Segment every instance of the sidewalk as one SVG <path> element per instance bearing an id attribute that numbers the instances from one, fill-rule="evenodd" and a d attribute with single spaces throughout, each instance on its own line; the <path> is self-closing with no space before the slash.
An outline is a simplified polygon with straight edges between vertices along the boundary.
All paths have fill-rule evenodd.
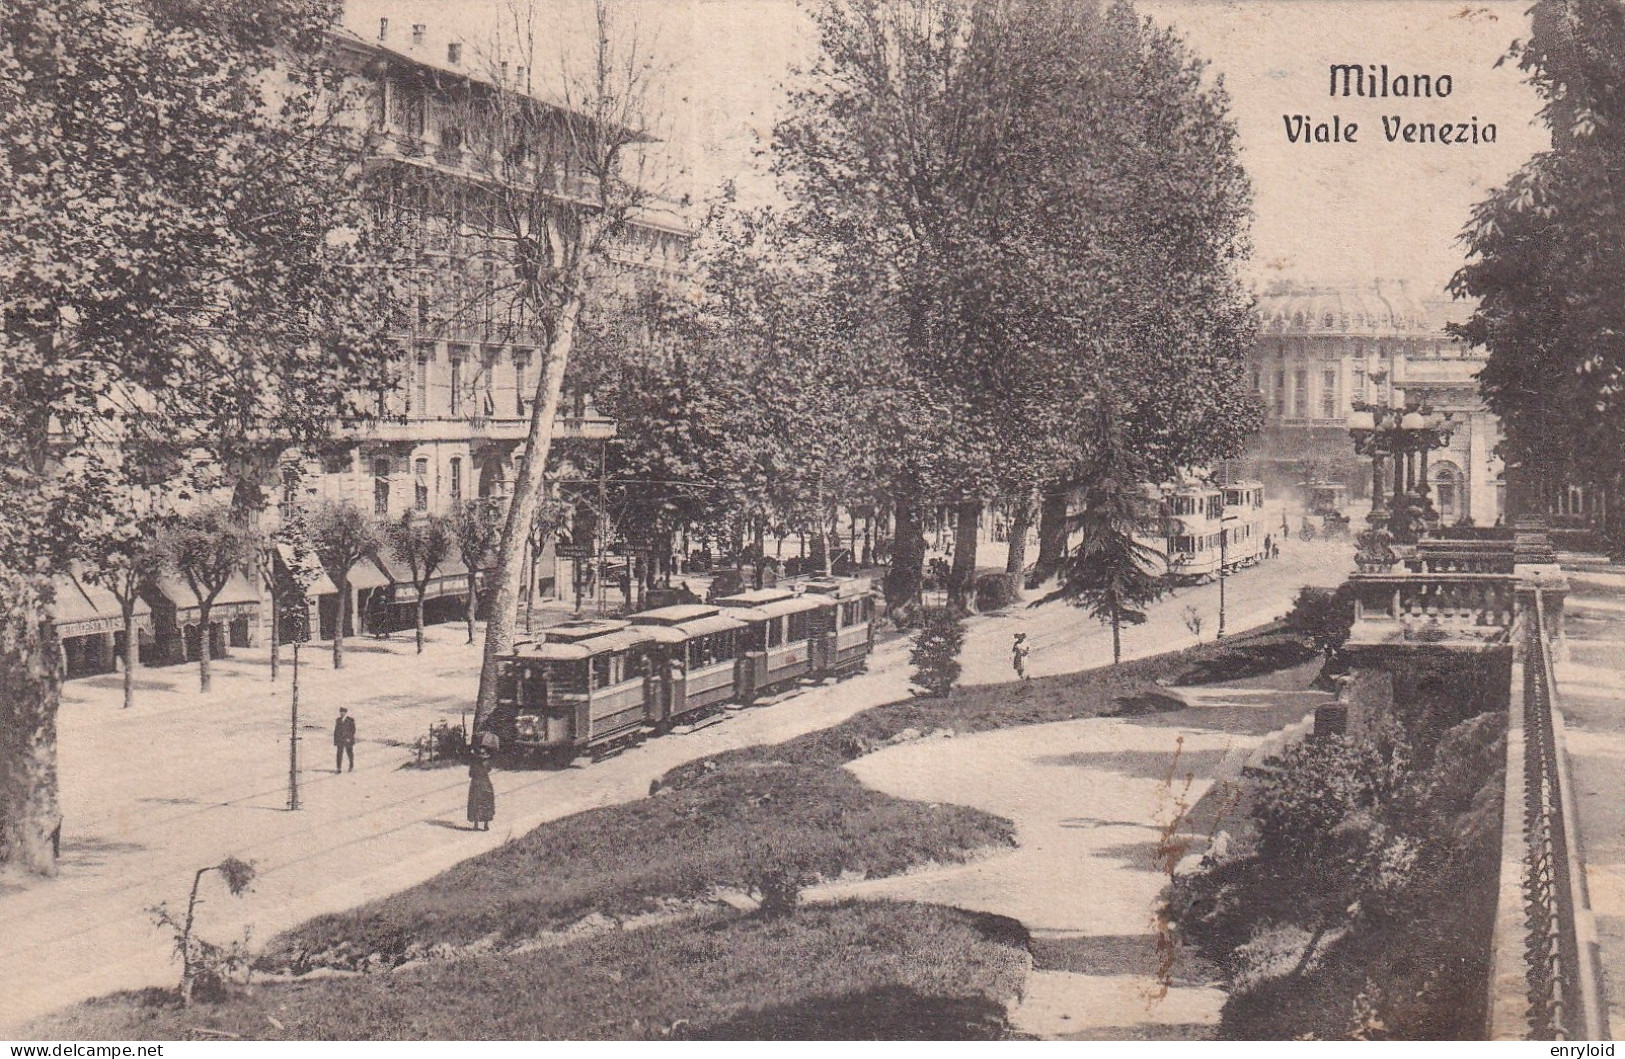
<path id="1" fill-rule="evenodd" d="M 1625 663 L 1625 565 L 1609 565 L 1596 557 L 1563 555 L 1562 562 L 1571 587 L 1565 606 L 1564 630 L 1568 657 L 1557 661 L 1555 668 L 1578 818 L 1578 852 L 1583 863 L 1601 951 L 1603 996 L 1611 1031 L 1625 1030 Z"/>

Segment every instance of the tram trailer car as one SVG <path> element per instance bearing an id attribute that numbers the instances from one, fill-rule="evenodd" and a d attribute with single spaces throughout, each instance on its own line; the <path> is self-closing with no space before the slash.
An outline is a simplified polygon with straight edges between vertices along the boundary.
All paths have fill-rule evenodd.
<path id="1" fill-rule="evenodd" d="M 799 595 L 788 589 L 758 589 L 715 600 L 729 615 L 745 622 L 738 692 L 740 701 L 746 702 L 821 670 L 821 644 L 817 643 L 818 613 L 831 605 L 823 596 Z"/>
<path id="2" fill-rule="evenodd" d="M 874 600 L 868 580 L 857 578 L 819 577 L 801 582 L 802 594 L 786 588 L 761 589 L 721 598 L 715 602 L 747 623 L 739 696 L 743 703 L 805 677 L 844 676 L 862 669 L 874 643 Z"/>
<path id="3" fill-rule="evenodd" d="M 817 632 L 822 636 L 823 654 L 817 670 L 841 676 L 862 670 L 874 646 L 875 632 L 875 605 L 870 583 L 866 579 L 847 577 L 814 577 L 801 582 L 807 594 L 824 596 L 834 601 L 835 607 L 819 613 Z"/>
<path id="4" fill-rule="evenodd" d="M 688 714 L 736 699 L 738 692 L 738 671 L 741 658 L 741 632 L 747 628 L 746 622 L 725 613 L 715 604 L 681 604 L 633 614 L 631 628 L 655 641 L 662 677 L 651 690 L 656 701 L 650 702 L 650 714 L 656 724 L 667 725 Z"/>

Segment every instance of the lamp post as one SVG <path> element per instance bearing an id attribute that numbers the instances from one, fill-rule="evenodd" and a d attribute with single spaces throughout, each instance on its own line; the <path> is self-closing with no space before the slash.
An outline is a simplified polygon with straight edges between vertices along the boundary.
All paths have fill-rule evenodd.
<path id="1" fill-rule="evenodd" d="M 1394 390 L 1391 405 L 1367 404 L 1357 405 L 1346 422 L 1357 453 L 1372 458 L 1372 507 L 1367 519 L 1371 534 L 1384 529 L 1401 543 L 1413 543 L 1417 528 L 1412 525 L 1412 511 L 1421 511 L 1426 522 L 1432 518 L 1427 499 L 1427 453 L 1446 446 L 1455 427 L 1452 413 L 1436 413 L 1418 404 L 1408 404 L 1403 390 Z M 1386 474 L 1384 461 L 1391 458 L 1393 462 L 1390 496 L 1384 497 Z"/>
<path id="2" fill-rule="evenodd" d="M 1229 528 L 1227 523 L 1238 520 L 1239 516 L 1232 515 L 1221 518 L 1219 588 L 1219 608 L 1216 640 L 1222 641 L 1225 635 L 1226 625 L 1226 605 L 1227 553 Z"/>

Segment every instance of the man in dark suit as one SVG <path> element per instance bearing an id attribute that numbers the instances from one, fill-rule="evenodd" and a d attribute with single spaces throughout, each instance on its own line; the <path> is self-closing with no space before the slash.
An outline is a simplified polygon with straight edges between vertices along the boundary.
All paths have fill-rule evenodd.
<path id="1" fill-rule="evenodd" d="M 335 772 L 341 772 L 346 756 L 348 757 L 350 771 L 354 771 L 354 746 L 356 739 L 356 723 L 353 717 L 349 716 L 346 708 L 340 707 L 333 734 L 333 741 L 336 749 Z"/>

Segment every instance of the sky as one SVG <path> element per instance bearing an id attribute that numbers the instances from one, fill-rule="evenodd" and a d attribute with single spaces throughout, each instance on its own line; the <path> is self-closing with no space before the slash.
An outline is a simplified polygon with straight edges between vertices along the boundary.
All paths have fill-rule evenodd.
<path id="1" fill-rule="evenodd" d="M 1142 11 L 1179 32 L 1229 90 L 1242 161 L 1253 179 L 1256 215 L 1249 278 L 1261 285 L 1276 279 L 1332 283 L 1405 278 L 1420 293 L 1440 291 L 1463 260 L 1457 237 L 1473 206 L 1548 141 L 1534 120 L 1540 102 L 1511 62 L 1495 68 L 1514 40 L 1527 34 L 1526 0 L 1140 0 Z M 627 0 L 639 14 L 645 44 L 658 56 L 667 90 L 668 137 L 687 175 L 685 190 L 702 202 L 727 178 L 742 184 L 748 197 L 765 197 L 761 154 L 793 67 L 810 61 L 816 43 L 806 16 L 795 0 Z M 375 35 L 380 13 L 402 32 L 414 20 L 428 24 L 430 44 L 451 37 L 480 42 L 505 18 L 506 0 L 350 0 L 345 21 L 360 34 Z M 1454 86 L 1448 98 L 1329 98 L 1329 66 L 1334 63 L 1387 64 L 1390 74 L 1450 75 Z M 1408 122 L 1461 123 L 1495 126 L 1495 143 L 1454 145 L 1387 142 L 1382 117 Z M 1354 143 L 1292 143 L 1287 138 L 1282 115 L 1307 114 L 1315 124 L 1337 117 L 1360 126 Z M 562 21 L 579 23 L 584 0 L 536 0 Z"/>

